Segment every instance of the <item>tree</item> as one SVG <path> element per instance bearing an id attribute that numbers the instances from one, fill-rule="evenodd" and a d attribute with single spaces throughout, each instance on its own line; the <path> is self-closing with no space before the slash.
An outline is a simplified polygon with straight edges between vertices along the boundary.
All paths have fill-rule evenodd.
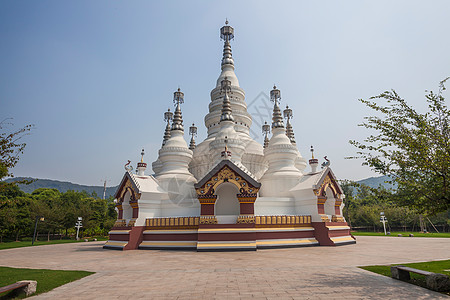
<path id="1" fill-rule="evenodd" d="M 443 93 L 445 89 L 445 83 L 450 77 L 440 82 L 438 93 L 428 92 L 425 97 L 428 104 L 428 111 L 420 114 L 393 90 L 384 92 L 367 100 L 358 100 L 376 112 L 376 116 L 365 117 L 365 122 L 359 125 L 376 132 L 362 142 L 350 141 L 350 143 L 359 149 L 355 158 L 360 158 L 364 160 L 363 165 L 369 165 L 375 172 L 385 175 L 389 175 L 396 184 L 396 188 L 389 192 L 383 191 L 384 195 L 400 205 L 409 207 L 423 213 L 435 214 L 450 209 L 450 112 L 446 105 Z M 383 100 L 387 104 L 380 104 Z"/>
<path id="2" fill-rule="evenodd" d="M 43 231 L 47 232 L 47 240 L 51 239 L 50 238 L 50 232 L 54 232 L 59 229 L 62 229 L 61 220 L 61 216 L 60 201 L 61 193 L 56 189 L 40 188 L 33 191 L 31 195 L 33 199 L 32 212 L 32 219 L 43 217 L 45 218 L 45 222 L 38 222 L 38 228 Z"/>
<path id="3" fill-rule="evenodd" d="M 34 125 L 28 125 L 16 131 L 10 132 L 7 131 L 7 128 L 13 124 L 9 120 L 11 119 L 5 119 L 0 122 L 0 180 L 8 176 L 14 177 L 11 169 L 18 163 L 19 159 L 19 155 L 23 153 L 26 143 L 21 143 L 20 140 L 31 131 L 34 127 Z M 23 180 L 23 181 L 11 183 L 0 181 L 0 191 L 8 186 L 17 184 L 18 183 L 31 183 L 31 181 Z"/>

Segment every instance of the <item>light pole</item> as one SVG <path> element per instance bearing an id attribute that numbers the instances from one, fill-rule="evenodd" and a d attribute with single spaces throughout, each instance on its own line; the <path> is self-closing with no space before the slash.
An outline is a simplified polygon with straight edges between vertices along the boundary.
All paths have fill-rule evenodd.
<path id="1" fill-rule="evenodd" d="M 82 226 L 83 228 L 82 223 L 82 217 L 78 217 L 78 219 L 75 226 L 77 229 L 76 241 L 77 240 L 79 240 L 79 230 Z"/>
<path id="2" fill-rule="evenodd" d="M 44 217 L 42 216 L 36 216 L 35 221 L 35 225 L 33 237 L 32 242 L 32 244 L 33 246 L 36 238 L 37 227 L 39 219 L 40 221 L 44 221 Z"/>
<path id="3" fill-rule="evenodd" d="M 387 218 L 385 217 L 384 212 L 380 212 L 380 222 L 384 223 L 383 224 L 384 229 L 384 233 L 386 236 L 386 228 L 385 223 L 387 222 Z"/>

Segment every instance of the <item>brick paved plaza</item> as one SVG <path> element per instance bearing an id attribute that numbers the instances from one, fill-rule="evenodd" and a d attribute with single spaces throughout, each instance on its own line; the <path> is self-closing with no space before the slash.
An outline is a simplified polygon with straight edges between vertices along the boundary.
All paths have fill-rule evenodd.
<path id="1" fill-rule="evenodd" d="M 41 246 L 4 250 L 0 250 L 0 265 L 14 267 L 41 268 L 67 270 L 84 270 L 97 272 L 95 274 L 58 288 L 48 293 L 33 297 L 38 299 L 295 299 L 449 299 L 444 295 L 357 268 L 357 266 L 381 264 L 402 263 L 446 259 L 450 258 L 450 239 L 434 238 L 358 237 L 356 245 L 333 247 L 318 247 L 264 250 L 253 252 L 201 252 L 136 250 L 123 252 L 102 249 L 103 242 L 94 242 Z"/>

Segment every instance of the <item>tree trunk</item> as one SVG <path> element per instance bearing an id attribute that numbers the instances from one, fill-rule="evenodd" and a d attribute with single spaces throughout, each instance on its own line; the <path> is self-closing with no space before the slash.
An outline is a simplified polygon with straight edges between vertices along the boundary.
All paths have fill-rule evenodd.
<path id="1" fill-rule="evenodd" d="M 48 231 L 47 240 L 49 243 L 50 239 L 50 231 Z"/>
<path id="2" fill-rule="evenodd" d="M 17 230 L 16 235 L 16 242 L 20 241 L 18 240 L 19 238 L 19 233 Z"/>
<path id="3" fill-rule="evenodd" d="M 423 224 L 423 219 L 422 215 L 419 215 L 419 220 L 420 224 L 421 232 L 424 232 L 425 231 L 424 222 Z"/>

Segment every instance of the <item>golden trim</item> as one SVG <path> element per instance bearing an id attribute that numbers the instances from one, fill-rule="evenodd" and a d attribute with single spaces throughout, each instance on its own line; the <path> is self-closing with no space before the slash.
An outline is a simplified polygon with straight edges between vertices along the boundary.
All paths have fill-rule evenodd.
<path id="1" fill-rule="evenodd" d="M 282 240 L 275 240 L 271 241 L 265 240 L 257 240 L 256 243 L 258 245 L 271 245 L 276 244 L 280 245 L 293 244 L 297 244 L 314 243 L 318 243 L 318 241 L 314 238 L 305 238 L 303 239 Z"/>
<path id="2" fill-rule="evenodd" d="M 253 215 L 240 215 L 239 217 L 238 215 L 237 223 L 240 224 L 254 224 L 255 222 L 255 216 Z"/>
<path id="3" fill-rule="evenodd" d="M 108 240 L 105 244 L 106 245 L 117 246 L 121 246 L 123 247 L 127 245 L 128 243 L 128 241 L 120 242 L 122 241 L 112 241 Z"/>
<path id="4" fill-rule="evenodd" d="M 177 242 L 161 241 L 144 241 L 139 245 L 142 246 L 196 246 L 198 242 L 194 241 L 190 242 L 186 242 L 180 241 L 181 242 L 175 241 Z"/>
<path id="5" fill-rule="evenodd" d="M 167 228 L 176 229 L 174 228 L 185 229 L 189 229 L 198 228 L 199 222 L 200 217 L 169 217 L 165 218 L 147 218 L 145 222 L 146 229 L 152 229 L 156 228 L 158 229 Z"/>
<path id="6" fill-rule="evenodd" d="M 127 226 L 126 221 L 125 219 L 117 219 L 114 224 L 113 227 L 125 227 Z"/>
<path id="7" fill-rule="evenodd" d="M 332 222 L 345 222 L 345 220 L 343 216 L 341 215 L 333 215 L 331 219 Z"/>
<path id="8" fill-rule="evenodd" d="M 201 216 L 200 219 L 199 223 L 202 224 L 217 224 L 218 222 L 216 217 L 214 216 Z"/>
<path id="9" fill-rule="evenodd" d="M 332 238 L 330 239 L 334 242 L 350 241 L 354 241 L 354 239 L 350 236 L 343 236 L 345 237 L 340 237 Z"/>
<path id="10" fill-rule="evenodd" d="M 256 242 L 251 242 L 233 243 L 212 243 L 198 242 L 197 244 L 197 248 L 204 248 L 223 247 L 227 248 L 230 247 L 240 247 L 244 246 L 249 247 L 256 247 Z"/>
<path id="11" fill-rule="evenodd" d="M 196 193 L 200 196 L 205 195 L 212 189 L 215 191 L 219 185 L 225 182 L 229 182 L 235 185 L 239 190 L 239 191 L 243 190 L 245 194 L 255 194 L 259 192 L 259 188 L 254 187 L 247 181 L 227 166 L 224 166 L 220 171 L 204 184 L 200 187 L 196 189 Z"/>

